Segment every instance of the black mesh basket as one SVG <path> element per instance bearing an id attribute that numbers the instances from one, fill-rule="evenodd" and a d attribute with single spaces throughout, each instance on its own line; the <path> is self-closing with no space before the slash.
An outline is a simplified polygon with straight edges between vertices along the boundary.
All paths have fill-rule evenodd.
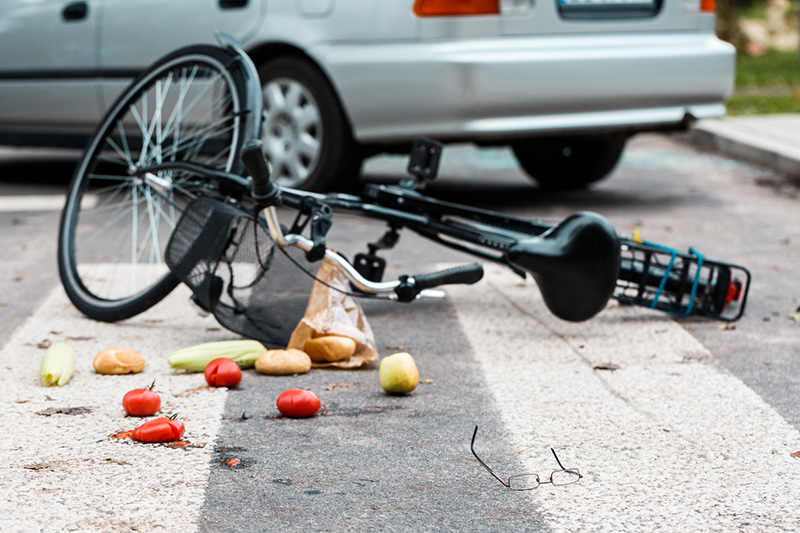
<path id="1" fill-rule="evenodd" d="M 246 337 L 258 340 L 272 348 L 285 348 L 292 332 L 304 315 L 317 267 L 306 260 L 303 252 L 297 248 L 284 249 L 273 242 L 263 224 L 248 213 L 214 199 L 200 198 L 190 203 L 178 222 L 167 246 L 165 261 L 175 276 L 192 289 L 196 303 L 213 314 L 221 325 Z"/>

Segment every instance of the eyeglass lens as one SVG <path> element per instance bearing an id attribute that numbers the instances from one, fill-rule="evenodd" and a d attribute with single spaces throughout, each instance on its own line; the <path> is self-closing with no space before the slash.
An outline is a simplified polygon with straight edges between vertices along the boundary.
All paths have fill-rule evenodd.
<path id="1" fill-rule="evenodd" d="M 540 477 L 536 474 L 522 474 L 520 475 L 514 475 L 509 477 L 508 481 L 510 490 L 529 490 L 537 488 L 540 484 Z"/>
<path id="2" fill-rule="evenodd" d="M 577 470 L 561 470 L 552 472 L 550 479 L 551 483 L 556 486 L 567 485 L 577 482 L 581 477 Z"/>

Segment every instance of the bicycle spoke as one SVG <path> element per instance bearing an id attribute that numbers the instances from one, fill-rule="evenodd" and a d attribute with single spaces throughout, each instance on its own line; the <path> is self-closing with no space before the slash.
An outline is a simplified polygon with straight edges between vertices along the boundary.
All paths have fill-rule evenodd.
<path id="1" fill-rule="evenodd" d="M 195 96 L 192 102 L 187 106 L 181 106 L 181 117 L 188 117 L 202 101 L 203 99 L 214 86 L 214 81 L 221 79 L 221 75 L 217 74 L 212 81 L 205 82 L 205 86 L 201 92 Z M 184 89 L 184 98 L 189 89 L 189 85 L 187 82 Z M 193 72 L 192 80 L 196 76 L 196 72 Z"/>
<path id="2" fill-rule="evenodd" d="M 174 127 L 178 132 L 183 119 L 187 117 L 199 102 L 196 98 L 194 103 L 188 106 L 184 105 L 186 98 L 194 80 L 197 75 L 198 68 L 195 67 L 188 78 L 185 75 L 185 68 L 180 78 L 178 93 L 178 100 L 169 119 L 165 128 L 165 136 L 170 135 Z"/>
<path id="3" fill-rule="evenodd" d="M 125 160 L 129 167 L 129 168 L 133 166 L 133 159 L 131 153 L 130 148 L 127 141 L 127 136 L 124 130 L 124 127 L 121 120 L 117 120 L 117 129 L 119 133 L 122 142 L 125 155 Z"/>
<path id="4" fill-rule="evenodd" d="M 235 125 L 231 117 L 223 117 L 205 126 L 205 129 L 199 129 L 199 125 L 187 134 L 188 137 L 197 140 L 191 150 L 187 149 L 185 159 L 192 159 L 199 155 L 201 148 L 204 147 L 207 140 L 221 137 L 228 132 L 232 131 Z M 231 148 L 227 147 L 213 157 L 207 160 L 207 164 L 215 161 L 224 153 L 229 153 Z M 197 138 L 200 133 L 204 135 L 199 139 Z M 218 126 L 222 126 L 222 129 L 216 129 Z"/>
<path id="5" fill-rule="evenodd" d="M 127 163 L 129 167 L 133 167 L 133 162 L 131 158 L 129 153 L 126 153 L 126 151 L 118 146 L 114 140 L 110 137 L 106 137 L 106 144 L 110 146 L 120 157 L 122 159 Z"/>
<path id="6" fill-rule="evenodd" d="M 226 109 L 232 104 L 232 96 L 228 93 L 227 93 L 213 101 L 208 105 L 208 109 L 204 115 L 197 120 L 193 129 L 191 129 L 184 134 L 187 136 L 194 136 L 199 127 L 207 121 L 215 114 L 221 110 Z M 189 112 L 193 111 L 196 104 L 193 104 L 192 106 L 183 112 L 183 116 L 186 116 Z M 233 117 L 225 117 L 223 112 L 222 114 L 222 122 L 229 120 L 233 122 L 234 121 Z M 220 120 L 216 120 L 216 124 L 220 122 Z"/>
<path id="7" fill-rule="evenodd" d="M 223 129 L 216 130 L 212 129 L 218 126 L 220 122 L 225 123 L 224 119 L 215 124 L 211 124 L 207 126 L 205 130 L 199 130 L 196 134 L 202 134 L 202 137 L 190 137 L 181 144 L 175 146 L 167 153 L 172 154 L 186 151 L 189 156 L 182 159 L 191 159 L 198 155 L 201 149 L 209 139 L 216 138 L 229 131 L 233 130 L 234 126 L 232 125 Z M 225 151 L 229 152 L 229 148 Z M 188 151 L 191 147 L 191 152 Z"/>
<path id="8" fill-rule="evenodd" d="M 149 190 L 145 190 L 145 194 L 147 209 L 147 218 L 149 225 L 149 232 L 150 238 L 149 242 L 151 251 L 151 256 L 150 261 L 161 263 L 159 239 L 158 231 L 160 216 L 157 216 L 154 212 L 154 203 L 152 195 Z"/>
<path id="9" fill-rule="evenodd" d="M 129 165 L 124 161 L 118 160 L 120 159 L 113 158 L 108 155 L 101 154 L 97 156 L 96 161 L 111 164 L 118 165 L 129 169 Z M 132 157 L 131 160 L 132 162 Z"/>
<path id="10" fill-rule="evenodd" d="M 99 220 L 100 215 L 107 217 L 107 213 L 116 210 L 118 213 L 120 209 L 126 209 L 128 205 L 126 201 L 130 192 L 130 188 L 121 188 L 109 198 L 99 203 L 91 209 L 85 209 L 80 218 L 84 220 L 88 217 Z M 119 220 L 119 216 L 110 219 L 101 230 L 110 230 Z M 120 192 L 126 192 L 125 196 L 112 204 Z"/>

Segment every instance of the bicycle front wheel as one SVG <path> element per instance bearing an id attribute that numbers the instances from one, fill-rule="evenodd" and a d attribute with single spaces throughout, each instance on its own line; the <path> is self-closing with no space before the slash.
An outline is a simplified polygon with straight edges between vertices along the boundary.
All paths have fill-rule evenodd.
<path id="1" fill-rule="evenodd" d="M 84 153 L 71 182 L 59 229 L 58 265 L 62 283 L 69 298 L 82 313 L 97 320 L 116 321 L 139 314 L 165 297 L 179 283 L 164 263 L 164 250 L 173 229 L 188 201 L 199 196 L 225 197 L 226 191 L 218 182 L 182 172 L 146 169 L 163 163 L 190 162 L 229 172 L 238 170 L 239 149 L 247 138 L 257 136 L 259 121 L 252 117 L 253 110 L 246 109 L 249 70 L 235 51 L 211 46 L 199 45 L 183 49 L 164 57 L 133 82 L 108 111 Z"/>

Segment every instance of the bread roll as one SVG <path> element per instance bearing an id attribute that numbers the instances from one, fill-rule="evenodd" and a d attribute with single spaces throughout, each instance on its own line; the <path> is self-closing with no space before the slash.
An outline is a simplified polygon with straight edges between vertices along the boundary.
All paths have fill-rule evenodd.
<path id="1" fill-rule="evenodd" d="M 113 347 L 100 352 L 94 357 L 93 365 L 96 372 L 102 374 L 124 374 L 141 372 L 145 366 L 145 361 L 138 351 L 134 349 Z"/>
<path id="2" fill-rule="evenodd" d="M 285 350 L 267 350 L 255 361 L 255 368 L 259 373 L 273 375 L 288 375 L 308 372 L 311 367 L 311 359 L 305 352 L 295 349 L 289 349 Z"/>
<path id="3" fill-rule="evenodd" d="M 349 358 L 355 353 L 357 346 L 356 341 L 349 337 L 337 335 L 328 335 L 310 339 L 305 342 L 304 350 L 314 362 L 334 362 Z"/>

